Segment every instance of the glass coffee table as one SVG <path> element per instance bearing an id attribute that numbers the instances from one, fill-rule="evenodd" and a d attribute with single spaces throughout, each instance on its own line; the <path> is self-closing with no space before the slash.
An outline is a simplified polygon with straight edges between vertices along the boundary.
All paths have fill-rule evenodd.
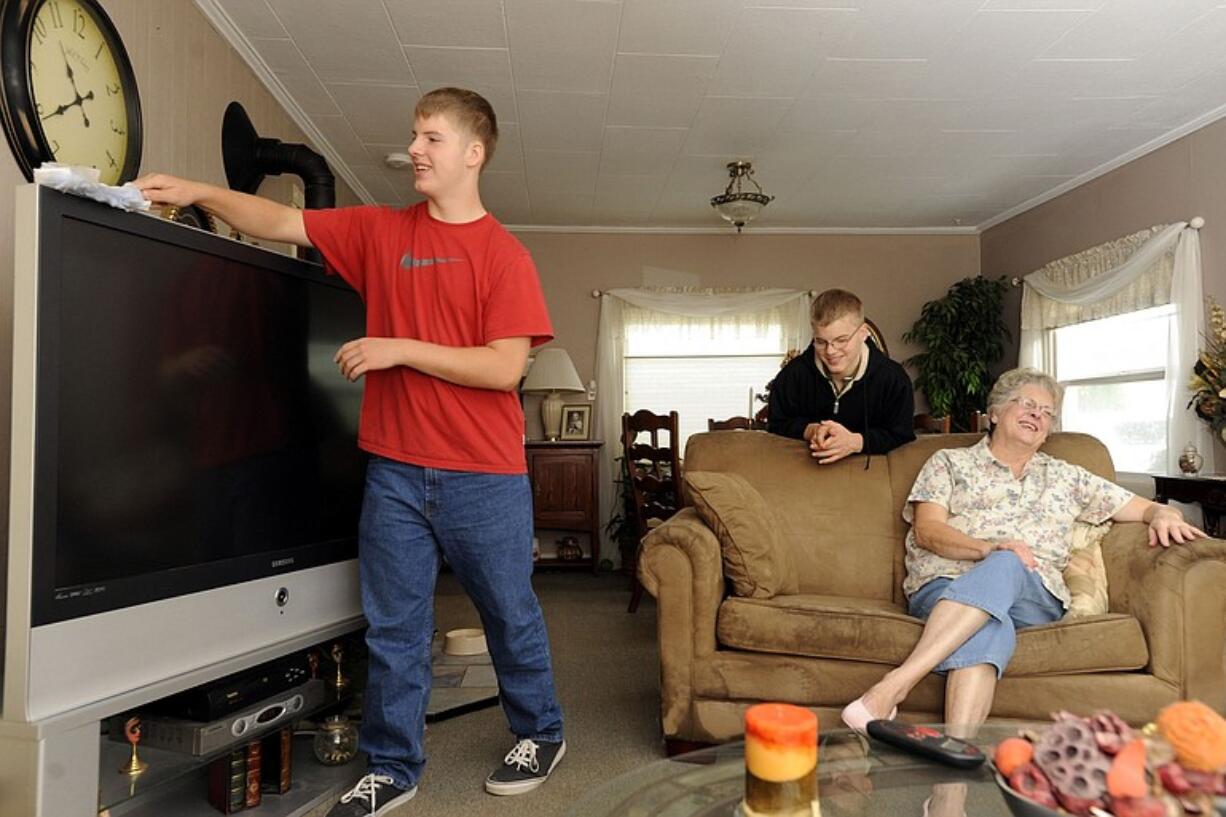
<path id="1" fill-rule="evenodd" d="M 948 767 L 859 736 L 845 729 L 822 734 L 819 738 L 819 759 L 816 773 L 822 817 L 882 815 L 918 817 L 925 814 L 924 803 L 937 792 L 943 796 L 960 787 L 941 784 L 966 784 L 964 813 L 976 817 L 1009 817 L 1010 811 L 996 785 L 989 763 L 969 771 Z M 563 814 L 586 817 L 732 817 L 744 794 L 744 764 L 743 743 L 732 743 L 650 763 L 597 788 L 566 810 Z M 974 741 L 989 757 L 996 742 L 1017 734 L 1020 723 L 985 724 Z M 937 817 L 937 809 L 930 809 L 930 817 Z"/>

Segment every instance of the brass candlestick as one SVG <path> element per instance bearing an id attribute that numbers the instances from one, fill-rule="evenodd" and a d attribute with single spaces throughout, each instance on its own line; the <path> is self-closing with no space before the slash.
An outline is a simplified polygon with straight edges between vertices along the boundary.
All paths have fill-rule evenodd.
<path id="1" fill-rule="evenodd" d="M 343 647 L 338 641 L 331 646 L 331 655 L 336 665 L 336 676 L 333 683 L 338 693 L 345 689 L 351 681 L 343 675 L 342 669 Z"/>
<path id="2" fill-rule="evenodd" d="M 127 763 L 119 769 L 119 773 L 133 776 L 138 775 L 148 768 L 148 763 L 138 758 L 137 745 L 141 739 L 141 723 L 139 717 L 132 717 L 125 722 L 124 733 L 127 740 L 131 745 L 131 754 Z"/>

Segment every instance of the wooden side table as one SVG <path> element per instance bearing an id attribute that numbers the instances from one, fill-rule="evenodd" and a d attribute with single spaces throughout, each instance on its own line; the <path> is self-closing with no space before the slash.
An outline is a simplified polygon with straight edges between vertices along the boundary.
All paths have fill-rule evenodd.
<path id="1" fill-rule="evenodd" d="M 603 443 L 599 441 L 531 441 L 526 443 L 527 467 L 533 493 L 535 527 L 544 529 L 586 532 L 590 538 L 590 557 L 567 562 L 553 557 L 540 559 L 538 565 L 564 567 L 590 567 L 594 573 L 598 572 L 600 551 L 600 518 L 598 492 L 598 452 Z"/>
<path id="2" fill-rule="evenodd" d="M 1202 509 L 1204 531 L 1211 537 L 1218 538 L 1220 517 L 1226 512 L 1226 477 L 1166 476 L 1155 475 L 1155 501 L 1165 504 L 1170 500 L 1181 502 L 1199 504 Z"/>

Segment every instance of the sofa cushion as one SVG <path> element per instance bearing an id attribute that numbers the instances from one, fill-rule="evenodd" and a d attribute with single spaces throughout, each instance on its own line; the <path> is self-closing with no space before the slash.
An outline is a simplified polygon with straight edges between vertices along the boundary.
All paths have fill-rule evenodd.
<path id="1" fill-rule="evenodd" d="M 821 595 L 780 595 L 771 599 L 727 598 L 718 613 L 717 634 L 720 644 L 736 649 L 766 653 L 855 660 L 895 666 L 902 663 L 917 643 L 924 624 L 892 603 Z M 1060 620 L 1060 622 L 1019 630 L 1016 652 L 1005 673 L 1010 676 L 1045 675 L 1141 669 L 1148 664 L 1148 652 L 1138 620 L 1122 613 Z"/>
<path id="2" fill-rule="evenodd" d="M 806 442 L 767 433 L 724 432 L 702 432 L 691 436 L 686 444 L 685 465 L 687 470 L 739 474 L 761 495 L 780 520 L 780 540 L 788 547 L 796 570 L 799 593 L 835 594 L 892 601 L 901 600 L 902 540 L 891 512 L 892 498 L 885 457 L 851 457 L 823 466 L 817 465 Z"/>
<path id="3" fill-rule="evenodd" d="M 1107 613 L 1109 601 L 1106 571 L 1100 544 L 1112 525 L 1110 521 L 1099 525 L 1077 522 L 1073 527 L 1069 560 L 1063 572 L 1063 577 L 1070 594 L 1070 602 L 1066 616 L 1072 618 Z"/>
<path id="4" fill-rule="evenodd" d="M 789 550 L 782 546 L 779 535 L 780 525 L 773 510 L 767 505 L 760 493 L 738 474 L 692 471 L 685 474 L 686 494 L 702 520 L 716 535 L 720 542 L 724 572 L 739 596 L 768 599 L 779 593 L 795 593 L 797 589 L 796 571 L 792 563 Z"/>

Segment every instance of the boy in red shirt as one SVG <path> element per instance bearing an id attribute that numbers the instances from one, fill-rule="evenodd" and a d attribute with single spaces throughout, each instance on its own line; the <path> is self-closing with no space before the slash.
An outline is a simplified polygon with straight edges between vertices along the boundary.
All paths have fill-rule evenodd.
<path id="1" fill-rule="evenodd" d="M 523 417 L 516 390 L 530 348 L 553 338 L 535 266 L 525 248 L 486 212 L 479 197 L 478 176 L 497 145 L 497 118 L 486 100 L 471 91 L 444 87 L 423 96 L 417 105 L 411 153 L 416 188 L 428 201 L 400 210 L 372 206 L 302 212 L 261 198 L 155 173 L 135 181 L 147 198 L 158 204 L 201 205 L 246 235 L 318 248 L 329 271 L 339 274 L 364 298 L 367 336 L 344 344 L 334 358 L 348 380 L 365 379 L 358 443 L 371 454 L 359 533 L 359 565 L 370 661 L 360 744 L 369 757 L 368 772 L 329 812 L 329 817 L 379 816 L 414 796 L 425 761 L 422 738 L 429 691 L 434 588 L 442 557 L 446 558 L 479 611 L 498 678 L 502 704 L 517 742 L 485 784 L 492 794 L 518 794 L 538 787 L 566 752 L 543 617 L 531 585 L 532 511 L 523 444 Z"/>

